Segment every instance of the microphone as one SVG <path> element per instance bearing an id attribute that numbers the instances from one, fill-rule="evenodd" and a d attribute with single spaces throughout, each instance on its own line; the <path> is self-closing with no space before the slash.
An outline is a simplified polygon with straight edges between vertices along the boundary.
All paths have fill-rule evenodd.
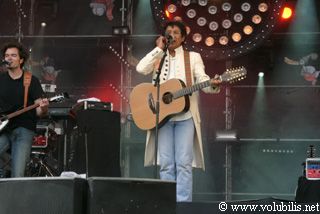
<path id="1" fill-rule="evenodd" d="M 174 42 L 173 37 L 167 32 L 165 32 L 165 37 L 167 41 L 168 44 L 172 44 L 170 43 Z"/>
<path id="2" fill-rule="evenodd" d="M 10 62 L 7 61 L 3 59 L 2 61 L 1 59 L 0 65 L 10 65 Z"/>

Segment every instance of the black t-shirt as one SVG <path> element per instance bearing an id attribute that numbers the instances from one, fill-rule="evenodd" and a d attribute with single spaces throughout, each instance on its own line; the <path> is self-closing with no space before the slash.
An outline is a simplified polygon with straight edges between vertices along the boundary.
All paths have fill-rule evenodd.
<path id="1" fill-rule="evenodd" d="M 11 113 L 23 108 L 24 98 L 24 94 L 23 75 L 18 79 L 12 79 L 7 72 L 4 73 L 0 73 L 0 111 L 6 114 Z M 23 127 L 28 129 L 34 131 L 36 130 L 36 126 L 37 118 L 35 108 L 18 116 L 10 119 L 9 123 L 5 129 L 7 130 L 11 130 L 17 127 Z M 34 104 L 34 101 L 39 98 L 44 94 L 39 81 L 35 76 L 32 77 L 31 83 L 29 87 L 28 102 L 27 106 Z"/>

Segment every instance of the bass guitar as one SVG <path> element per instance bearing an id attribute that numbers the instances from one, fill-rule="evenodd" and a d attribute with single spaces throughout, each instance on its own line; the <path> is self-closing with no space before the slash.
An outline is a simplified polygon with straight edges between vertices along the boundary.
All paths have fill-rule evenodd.
<path id="1" fill-rule="evenodd" d="M 166 82 L 160 85 L 160 99 L 159 128 L 171 117 L 182 112 L 185 112 L 189 110 L 189 95 L 196 91 L 201 89 L 207 87 L 211 86 L 211 79 L 194 85 L 189 87 L 185 87 L 185 83 L 178 79 L 171 79 Z M 133 120 L 138 127 L 143 130 L 149 130 L 155 128 L 156 122 L 156 105 L 155 101 L 157 92 L 157 88 L 153 84 L 149 83 L 143 83 L 134 87 L 130 95 L 130 106 Z M 219 77 L 222 82 L 233 82 L 241 80 L 245 78 L 247 72 L 244 67 L 237 68 L 228 70 L 221 75 Z"/>
<path id="2" fill-rule="evenodd" d="M 26 112 L 36 108 L 39 107 L 40 104 L 36 103 L 35 104 L 28 106 L 22 109 L 16 111 L 9 114 L 0 116 L 0 132 L 4 129 L 9 122 L 10 119 L 14 117 L 18 116 Z M 66 98 L 68 98 L 68 94 L 67 93 L 64 93 L 60 94 L 50 98 L 48 98 L 49 102 L 60 102 Z"/>

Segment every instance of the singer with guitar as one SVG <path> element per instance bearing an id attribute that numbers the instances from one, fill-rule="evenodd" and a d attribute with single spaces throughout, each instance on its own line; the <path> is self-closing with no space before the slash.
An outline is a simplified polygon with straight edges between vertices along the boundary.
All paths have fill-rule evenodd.
<path id="1" fill-rule="evenodd" d="M 19 43 L 9 43 L 4 45 L 1 51 L 3 59 L 6 63 L 7 72 L 0 73 L 0 109 L 2 114 L 5 114 L 13 112 L 35 103 L 40 104 L 37 108 L 24 113 L 14 118 L 12 118 L 6 127 L 0 131 L 0 156 L 10 148 L 11 150 L 11 177 L 22 177 L 24 176 L 26 164 L 30 156 L 31 148 L 34 135 L 35 135 L 37 118 L 46 115 L 48 111 L 48 105 L 49 103 L 47 99 L 42 99 L 44 93 L 41 87 L 39 80 L 29 72 L 23 70 L 23 65 L 28 59 L 29 55 L 27 50 Z M 1 124 L 4 121 L 0 121 Z"/>
<path id="2" fill-rule="evenodd" d="M 160 168 L 160 178 L 163 180 L 177 181 L 177 201 L 192 201 L 192 167 L 196 167 L 204 169 L 204 162 L 201 135 L 199 110 L 198 107 L 198 94 L 195 92 L 189 95 L 190 104 L 189 108 L 176 115 L 164 123 L 159 130 L 158 153 Z M 160 36 L 156 41 L 156 47 L 149 53 L 145 57 L 141 59 L 136 68 L 139 73 L 146 75 L 156 71 L 159 65 L 160 60 L 164 54 L 163 50 L 166 44 L 168 45 L 167 56 L 164 61 L 160 77 L 160 85 L 172 79 L 180 79 L 186 86 L 210 80 L 209 76 L 205 72 L 205 68 L 200 54 L 195 52 L 184 51 L 182 44 L 185 40 L 187 35 L 185 26 L 182 22 L 176 21 L 166 23 L 164 36 Z M 154 164 L 155 160 L 154 153 L 154 130 L 148 130 L 145 154 L 145 166 Z M 205 93 L 219 93 L 220 78 L 213 78 L 210 86 L 202 89 Z M 145 98 L 155 102 L 157 97 L 147 97 Z M 136 104 L 131 103 L 131 108 Z"/>

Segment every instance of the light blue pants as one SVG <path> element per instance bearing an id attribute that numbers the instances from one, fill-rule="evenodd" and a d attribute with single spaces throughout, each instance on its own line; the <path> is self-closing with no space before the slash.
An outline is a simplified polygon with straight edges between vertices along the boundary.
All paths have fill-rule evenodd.
<path id="1" fill-rule="evenodd" d="M 8 133 L 7 132 L 1 133 L 0 138 L 0 155 L 1 155 L 5 152 L 11 147 L 11 157 L 12 161 L 11 166 L 11 177 L 23 177 L 25 172 L 26 164 L 30 157 L 31 150 L 33 138 L 35 134 L 34 132 L 28 129 L 21 127 L 19 127 Z"/>
<path id="2" fill-rule="evenodd" d="M 190 119 L 182 121 L 168 121 L 164 126 L 159 129 L 159 140 L 158 146 L 159 150 L 160 172 L 160 179 L 165 180 L 176 181 L 177 183 L 176 189 L 177 193 L 177 201 L 192 201 L 192 172 L 193 150 L 194 135 L 195 129 L 192 117 Z"/>

